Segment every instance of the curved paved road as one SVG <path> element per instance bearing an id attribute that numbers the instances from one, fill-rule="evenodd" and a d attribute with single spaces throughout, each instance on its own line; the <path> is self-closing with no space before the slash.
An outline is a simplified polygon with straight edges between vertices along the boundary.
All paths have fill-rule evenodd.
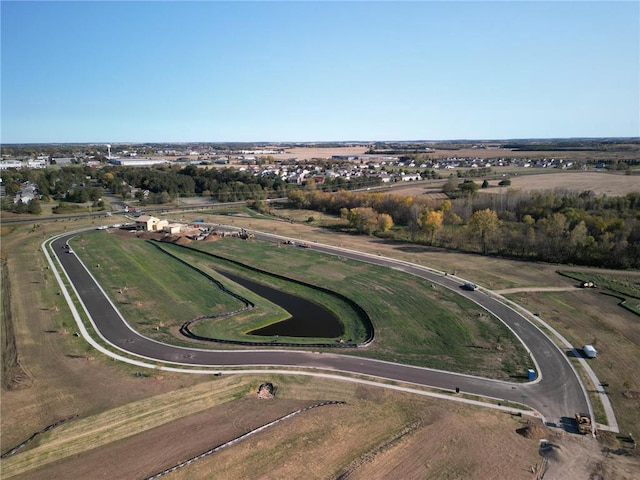
<path id="1" fill-rule="evenodd" d="M 319 251 L 398 269 L 455 290 L 471 299 L 504 321 L 530 350 L 541 374 L 537 381 L 523 384 L 500 381 L 340 354 L 279 350 L 234 350 L 214 351 L 169 345 L 144 337 L 132 330 L 75 254 L 65 253 L 64 245 L 77 233 L 72 233 L 60 237 L 51 242 L 52 248 L 102 336 L 119 349 L 148 359 L 194 366 L 282 366 L 316 368 L 361 374 L 450 390 L 458 388 L 463 392 L 526 404 L 539 411 L 548 423 L 568 424 L 576 411 L 591 411 L 583 388 L 565 354 L 545 334 L 516 311 L 479 291 L 468 292 L 460 289 L 460 281 L 420 266 L 382 257 L 314 243 L 308 246 Z M 254 232 L 259 239 L 279 240 L 283 237 Z"/>

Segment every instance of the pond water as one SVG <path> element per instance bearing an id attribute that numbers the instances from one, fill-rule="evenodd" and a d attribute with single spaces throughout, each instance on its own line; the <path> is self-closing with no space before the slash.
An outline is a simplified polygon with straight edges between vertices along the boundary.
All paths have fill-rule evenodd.
<path id="1" fill-rule="evenodd" d="M 282 291 L 226 272 L 219 271 L 220 274 L 239 284 L 257 294 L 278 305 L 290 313 L 291 317 L 287 319 L 250 332 L 251 335 L 266 336 L 311 337 L 332 338 L 340 337 L 343 333 L 343 325 L 335 315 L 320 305 L 308 300 Z"/>

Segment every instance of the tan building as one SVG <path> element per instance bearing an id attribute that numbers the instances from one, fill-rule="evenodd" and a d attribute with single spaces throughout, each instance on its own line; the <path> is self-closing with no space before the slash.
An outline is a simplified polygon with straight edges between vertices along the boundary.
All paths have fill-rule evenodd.
<path id="1" fill-rule="evenodd" d="M 171 234 L 176 234 L 180 233 L 183 226 L 184 225 L 178 224 L 169 224 L 163 227 L 163 231 L 168 233 Z"/>
<path id="2" fill-rule="evenodd" d="M 146 215 L 142 215 L 136 219 L 136 229 L 140 230 L 151 231 L 162 231 L 165 226 L 169 225 L 169 222 L 166 220 L 161 220 L 155 217 Z"/>

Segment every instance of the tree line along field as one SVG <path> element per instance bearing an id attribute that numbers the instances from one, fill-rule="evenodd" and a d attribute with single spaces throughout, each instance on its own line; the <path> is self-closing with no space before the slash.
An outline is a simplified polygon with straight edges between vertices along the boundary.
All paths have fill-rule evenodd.
<path id="1" fill-rule="evenodd" d="M 390 192 L 323 192 L 315 190 L 294 190 L 287 194 L 293 208 L 313 210 L 338 215 L 344 219 L 352 231 L 365 234 L 372 234 L 385 238 L 461 251 L 529 260 L 613 268 L 640 268 L 640 190 L 620 196 L 595 195 L 592 191 L 540 190 L 526 192 L 514 189 L 500 194 L 478 194 L 479 185 L 471 180 L 462 181 L 452 176 L 441 189 L 449 195 L 449 199 L 437 198 L 427 195 L 394 194 Z M 264 212 L 277 207 L 269 205 L 259 205 Z"/>
<path id="2" fill-rule="evenodd" d="M 365 355 L 387 360 L 510 380 L 522 377 L 533 364 L 523 347 L 503 324 L 463 297 L 431 283 L 400 272 L 299 248 L 287 248 L 274 243 L 227 237 L 214 242 L 194 242 L 189 246 L 237 261 L 249 267 L 285 276 L 292 280 L 317 285 L 340 293 L 366 311 L 374 325 L 375 341 L 365 350 L 340 349 L 340 353 Z M 135 327 L 146 335 L 173 343 L 185 343 L 176 330 L 184 321 L 208 313 L 218 296 L 217 289 L 203 281 L 198 274 L 150 247 L 144 241 L 130 234 L 125 236 L 99 231 L 84 234 L 72 242 L 74 250 L 111 294 L 114 302 Z M 365 339 L 357 314 L 330 296 L 237 265 L 201 255 L 167 243 L 161 247 L 171 249 L 183 259 L 213 274 L 217 269 L 230 271 L 258 282 L 263 282 L 323 304 L 338 315 L 345 325 L 345 342 Z M 240 315 L 211 321 L 208 332 L 214 337 L 251 341 L 253 337 L 243 333 L 265 324 L 264 318 Z M 222 282 L 256 302 L 258 312 L 272 322 L 283 318 L 281 313 L 271 313 L 273 306 L 225 278 Z M 152 281 L 146 279 L 151 273 L 145 269 L 166 268 L 167 276 L 155 274 Z M 282 342 L 309 343 L 320 339 L 281 338 Z M 173 268 L 178 268 L 182 275 L 171 275 Z M 94 265 L 112 265 L 108 270 Z M 221 348 L 221 344 L 212 344 L 209 348 Z M 181 291 L 190 293 L 175 297 Z"/>

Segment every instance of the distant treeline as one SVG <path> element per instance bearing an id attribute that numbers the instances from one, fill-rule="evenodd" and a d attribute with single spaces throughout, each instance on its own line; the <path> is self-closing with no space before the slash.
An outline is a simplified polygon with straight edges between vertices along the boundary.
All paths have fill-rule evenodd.
<path id="1" fill-rule="evenodd" d="M 328 194 L 323 192 L 298 190 L 290 192 L 289 197 L 293 206 L 340 215 L 353 231 L 399 240 L 425 244 L 462 251 L 539 261 L 623 269 L 640 267 L 640 191 L 619 197 L 597 196 L 590 192 L 530 192 L 510 191 L 503 194 L 472 193 L 444 201 L 420 197 L 408 197 L 388 194 L 343 192 Z"/>
<path id="2" fill-rule="evenodd" d="M 634 138 L 621 138 L 617 139 L 555 139 L 557 140 L 514 141 L 501 144 L 502 148 L 520 151 L 579 151 L 626 152 L 640 151 L 640 139 Z"/>
<path id="3" fill-rule="evenodd" d="M 136 199 L 142 204 L 164 204 L 175 200 L 178 196 L 191 197 L 196 196 L 211 197 L 221 202 L 227 202 L 286 197 L 289 190 L 303 188 L 311 188 L 327 191 L 345 190 L 380 185 L 380 177 L 364 175 L 347 180 L 343 177 L 325 178 L 317 186 L 311 175 L 303 184 L 288 183 L 275 174 L 257 176 L 252 173 L 235 168 L 215 169 L 205 169 L 194 166 L 164 166 L 153 168 L 131 168 L 115 166 L 107 166 L 100 169 L 85 167 L 65 167 L 57 169 L 4 170 L 1 175 L 6 194 L 2 201 L 2 209 L 22 212 L 28 212 L 26 205 L 12 203 L 23 182 L 28 181 L 38 186 L 38 193 L 44 201 L 55 201 L 77 203 L 93 202 L 93 207 L 101 207 L 104 191 L 109 191 L 123 199 Z"/>

